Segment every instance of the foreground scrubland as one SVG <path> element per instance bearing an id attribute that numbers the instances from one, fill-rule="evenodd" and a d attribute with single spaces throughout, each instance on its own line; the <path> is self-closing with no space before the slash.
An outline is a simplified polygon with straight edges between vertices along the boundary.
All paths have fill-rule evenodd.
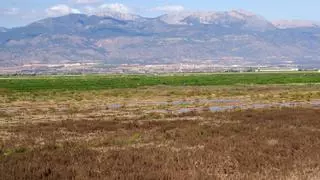
<path id="1" fill-rule="evenodd" d="M 0 101 L 0 179 L 171 179 L 320 179 L 320 85 L 313 82 L 288 84 L 245 84 L 241 83 L 216 85 L 208 84 L 203 85 L 177 84 L 166 85 L 162 83 L 148 86 L 104 88 L 103 82 L 99 88 L 80 88 L 82 84 L 76 86 L 74 78 L 89 78 L 89 85 L 91 77 L 70 77 L 70 84 L 62 84 L 63 88 L 45 88 L 38 86 L 42 79 L 48 82 L 48 78 L 20 78 L 0 79 L 1 88 Z M 174 76 L 170 78 L 181 78 L 184 76 Z M 49 80 L 51 84 L 59 82 Z M 108 77 L 103 77 L 106 84 Z M 21 82 L 26 84 L 18 86 Z"/>

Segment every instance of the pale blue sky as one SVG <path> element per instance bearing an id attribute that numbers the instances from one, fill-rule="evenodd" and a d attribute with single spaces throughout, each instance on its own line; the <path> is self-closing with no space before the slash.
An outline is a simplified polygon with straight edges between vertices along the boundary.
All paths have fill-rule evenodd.
<path id="1" fill-rule="evenodd" d="M 24 25 L 36 20 L 51 16 L 57 16 L 72 12 L 79 12 L 84 13 L 93 12 L 102 7 L 106 7 L 110 9 L 116 9 L 117 11 L 121 11 L 139 14 L 145 16 L 155 16 L 173 11 L 180 11 L 184 10 L 191 11 L 199 11 L 203 10 L 208 11 L 221 11 L 235 9 L 242 9 L 259 14 L 270 20 L 287 19 L 289 20 L 294 19 L 320 21 L 320 0 L 254 0 L 118 0 L 114 1 L 108 0 L 0 0 L 0 26 L 11 27 Z"/>

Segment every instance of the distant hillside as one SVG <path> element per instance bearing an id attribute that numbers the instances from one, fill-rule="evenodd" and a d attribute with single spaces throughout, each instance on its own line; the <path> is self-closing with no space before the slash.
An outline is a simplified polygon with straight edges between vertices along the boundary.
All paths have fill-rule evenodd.
<path id="1" fill-rule="evenodd" d="M 276 21 L 272 22 L 274 26 L 281 29 L 296 28 L 319 28 L 320 26 L 320 22 L 309 21 L 299 20 L 278 20 L 280 21 Z"/>
<path id="2" fill-rule="evenodd" d="M 316 26 L 292 26 L 284 27 L 271 22 L 258 15 L 243 11 L 230 11 L 226 12 L 206 12 L 184 13 L 165 15 L 155 18 L 145 18 L 137 15 L 105 14 L 98 16 L 91 16 L 80 14 L 72 14 L 60 17 L 44 19 L 23 27 L 2 30 L 0 34 L 0 66 L 13 66 L 31 63 L 46 63 L 50 64 L 76 62 L 100 62 L 110 64 L 132 63 L 147 64 L 190 62 L 195 63 L 205 61 L 228 65 L 236 64 L 240 65 L 285 64 L 295 64 L 307 66 L 320 66 L 320 28 Z"/>

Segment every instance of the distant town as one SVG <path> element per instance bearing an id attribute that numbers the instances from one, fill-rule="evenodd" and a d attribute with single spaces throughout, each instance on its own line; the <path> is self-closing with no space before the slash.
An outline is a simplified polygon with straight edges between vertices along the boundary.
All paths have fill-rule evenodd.
<path id="1" fill-rule="evenodd" d="M 124 64 L 116 65 L 110 64 L 88 63 L 68 63 L 64 64 L 27 64 L 22 66 L 10 67 L 0 67 L 0 74 L 5 75 L 24 75 L 67 74 L 151 74 L 174 73 L 204 73 L 227 72 L 283 72 L 306 71 L 320 71 L 320 70 L 316 69 L 305 69 L 292 64 L 279 66 L 265 65 L 255 65 L 251 66 L 235 65 L 231 65 L 203 64 L 180 63 L 172 64 L 155 64 L 151 65 L 131 64 Z"/>

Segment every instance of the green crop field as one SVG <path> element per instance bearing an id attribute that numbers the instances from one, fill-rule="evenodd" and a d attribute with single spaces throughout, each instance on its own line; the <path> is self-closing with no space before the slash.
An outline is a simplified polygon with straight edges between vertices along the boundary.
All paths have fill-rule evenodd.
<path id="1" fill-rule="evenodd" d="M 229 85 L 257 85 L 280 84 L 295 84 L 320 83 L 320 73 L 253 73 L 233 74 L 197 74 L 156 76 L 146 75 L 122 75 L 124 76 L 116 75 L 97 75 L 75 76 L 47 76 L 25 77 L 4 77 L 0 79 L 0 87 L 2 90 L 17 91 L 26 91 L 24 92 L 42 90 L 95 90 L 104 89 L 127 88 L 135 88 L 143 86 L 165 85 L 172 86 L 194 86 Z"/>

